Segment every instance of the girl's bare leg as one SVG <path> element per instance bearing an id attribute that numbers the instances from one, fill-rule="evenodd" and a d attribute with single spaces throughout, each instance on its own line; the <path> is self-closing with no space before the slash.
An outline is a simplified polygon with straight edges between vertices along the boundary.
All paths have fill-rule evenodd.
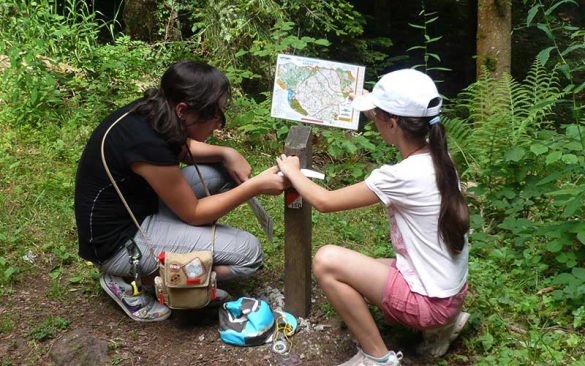
<path id="1" fill-rule="evenodd" d="M 383 293 L 390 270 L 389 264 L 366 256 L 359 253 L 342 247 L 331 245 L 327 245 L 319 249 L 313 260 L 313 270 L 322 289 L 330 302 L 354 335 L 364 352 L 376 357 L 381 357 L 387 354 L 388 350 L 383 340 L 375 322 L 369 311 L 365 298 L 374 305 L 381 307 Z"/>

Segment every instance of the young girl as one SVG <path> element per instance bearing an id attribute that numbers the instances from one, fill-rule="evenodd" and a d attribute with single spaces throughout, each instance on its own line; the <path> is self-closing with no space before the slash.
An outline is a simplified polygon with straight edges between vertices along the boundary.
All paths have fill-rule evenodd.
<path id="1" fill-rule="evenodd" d="M 273 167 L 251 178 L 251 167 L 243 156 L 234 149 L 205 143 L 214 130 L 222 128 L 225 122 L 224 112 L 230 96 L 230 85 L 225 75 L 207 64 L 190 61 L 183 61 L 172 64 L 162 77 L 159 87 L 146 92 L 144 97 L 112 113 L 93 132 L 80 159 L 76 178 L 75 207 L 80 256 L 96 264 L 102 272 L 100 283 L 102 287 L 132 319 L 139 321 L 155 321 L 167 319 L 171 312 L 165 305 L 159 304 L 147 291 L 135 296 L 131 285 L 123 279 L 130 276 L 131 266 L 126 246 L 134 240 L 143 255 L 139 265 L 144 284 L 151 282 L 158 269 L 151 249 L 138 230 L 106 174 L 100 153 L 100 147 L 105 133 L 121 116 L 122 118 L 109 132 L 104 142 L 105 158 L 114 178 L 151 244 L 156 256 L 162 251 L 182 253 L 209 249 L 212 233 L 210 224 L 240 204 L 259 194 L 279 194 L 287 186 L 285 179 L 276 174 L 278 169 Z M 218 280 L 251 275 L 262 265 L 262 249 L 257 238 L 245 231 L 219 224 L 215 233 L 214 268 Z M 193 163 L 197 163 L 211 194 L 208 198 Z M 218 297 L 225 297 L 228 293 L 218 290 Z M 184 169 L 180 169 L 180 163 L 188 164 Z"/>
<path id="2" fill-rule="evenodd" d="M 353 108 L 365 113 L 375 124 L 377 129 L 386 143 L 396 146 L 403 159 L 396 165 L 385 165 L 373 171 L 365 181 L 333 191 L 328 191 L 309 180 L 299 171 L 299 158 L 282 156 L 277 159 L 278 166 L 302 197 L 320 212 L 342 211 L 382 203 L 387 209 L 390 226 L 391 241 L 396 254 L 396 259 L 372 258 L 339 246 L 327 245 L 320 248 L 313 259 L 313 271 L 327 298 L 355 336 L 361 348 L 355 356 L 342 365 L 399 365 L 403 353 L 388 350 L 368 309 L 369 303 L 378 306 L 388 321 L 423 330 L 425 340 L 419 348 L 420 352 L 434 357 L 443 355 L 463 327 L 470 315 L 461 311 L 467 289 L 467 266 L 469 246 L 466 237 L 469 226 L 468 210 L 459 186 L 458 176 L 448 152 L 445 131 L 439 117 L 442 101 L 434 83 L 427 75 L 415 70 L 407 69 L 389 73 L 382 77 L 371 92 L 353 100 Z"/>

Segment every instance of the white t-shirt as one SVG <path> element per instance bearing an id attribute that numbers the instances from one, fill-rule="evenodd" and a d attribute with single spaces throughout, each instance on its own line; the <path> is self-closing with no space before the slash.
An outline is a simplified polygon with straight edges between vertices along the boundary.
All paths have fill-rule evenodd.
<path id="1" fill-rule="evenodd" d="M 452 255 L 440 238 L 438 231 L 438 221 L 441 199 L 435 179 L 435 172 L 430 152 L 412 156 L 394 165 L 383 165 L 380 169 L 375 169 L 365 181 L 368 187 L 377 195 L 387 208 L 391 232 L 391 239 L 396 255 L 396 265 L 413 292 L 432 297 L 445 298 L 457 294 L 464 286 L 467 278 L 469 246 L 467 240 L 460 254 Z"/>

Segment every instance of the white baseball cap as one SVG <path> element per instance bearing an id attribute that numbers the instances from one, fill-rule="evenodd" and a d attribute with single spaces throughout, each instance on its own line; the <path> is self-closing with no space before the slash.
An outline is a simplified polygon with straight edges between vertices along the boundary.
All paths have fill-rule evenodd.
<path id="1" fill-rule="evenodd" d="M 397 116 L 412 117 L 424 117 L 437 116 L 440 112 L 442 100 L 432 79 L 427 75 L 419 71 L 412 69 L 402 69 L 384 75 L 375 85 L 371 93 L 356 97 L 352 103 L 352 107 L 359 111 L 367 111 L 377 107 L 389 113 Z M 429 108 L 429 102 L 435 98 L 440 98 L 439 104 Z"/>

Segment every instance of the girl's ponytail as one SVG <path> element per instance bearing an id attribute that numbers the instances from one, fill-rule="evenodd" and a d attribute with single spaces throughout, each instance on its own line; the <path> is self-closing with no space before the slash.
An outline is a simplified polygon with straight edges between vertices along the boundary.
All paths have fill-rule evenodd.
<path id="1" fill-rule="evenodd" d="M 468 208 L 462 193 L 461 193 L 459 181 L 454 164 L 448 152 L 447 141 L 443 124 L 435 122 L 439 120 L 437 120 L 430 119 L 435 123 L 430 124 L 429 139 L 429 144 L 434 167 L 436 174 L 436 182 L 441 195 L 441 202 L 438 227 L 440 235 L 452 253 L 459 253 L 463 248 L 465 244 L 465 235 L 469 229 L 469 215 Z"/>

